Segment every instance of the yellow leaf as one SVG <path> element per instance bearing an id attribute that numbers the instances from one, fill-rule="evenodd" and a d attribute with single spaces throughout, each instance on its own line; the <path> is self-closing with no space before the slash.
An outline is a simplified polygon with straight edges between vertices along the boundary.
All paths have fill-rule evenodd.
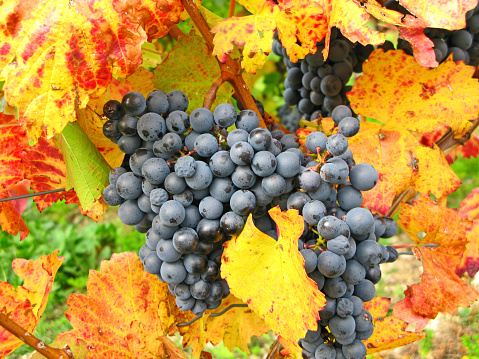
<path id="1" fill-rule="evenodd" d="M 256 228 L 250 215 L 242 233 L 227 243 L 222 258 L 222 277 L 227 280 L 230 287 L 231 293 L 242 300 L 265 321 L 268 327 L 288 340 L 296 342 L 303 337 L 308 329 L 317 330 L 318 311 L 324 307 L 325 301 L 324 295 L 318 290 L 316 285 L 307 275 L 304 269 L 304 261 L 297 248 L 297 240 L 300 236 L 304 228 L 304 220 L 295 209 L 282 213 L 278 206 L 269 211 L 271 217 L 278 225 L 279 240 L 276 241 Z"/>
<path id="2" fill-rule="evenodd" d="M 397 126 L 402 129 L 416 131 L 422 133 L 430 132 L 446 124 L 451 128 L 456 137 L 460 137 L 471 125 L 470 120 L 474 120 L 479 112 L 479 82 L 472 78 L 475 68 L 467 65 L 462 62 L 454 63 L 451 57 L 435 69 L 431 69 L 419 66 L 413 57 L 407 55 L 401 50 L 384 53 L 383 50 L 375 50 L 363 66 L 364 74 L 357 79 L 352 91 L 348 93 L 348 97 L 355 112 L 364 116 L 373 118 L 385 124 Z"/>
<path id="3" fill-rule="evenodd" d="M 100 96 L 115 75 L 125 77 L 133 73 L 141 63 L 141 45 L 146 41 L 165 36 L 171 26 L 179 21 L 180 13 L 184 10 L 180 0 L 166 0 L 160 5 L 156 0 L 127 0 L 113 3 L 107 0 L 99 0 L 87 2 L 63 0 L 33 1 L 7 0 L 1 3 L 0 20 L 3 29 L 0 33 L 0 72 L 5 81 L 5 98 L 9 104 L 19 106 L 19 123 L 27 127 L 30 137 L 35 140 L 40 136 L 45 128 L 48 138 L 59 132 L 69 123 L 76 120 L 75 107 L 84 108 L 90 98 Z"/>

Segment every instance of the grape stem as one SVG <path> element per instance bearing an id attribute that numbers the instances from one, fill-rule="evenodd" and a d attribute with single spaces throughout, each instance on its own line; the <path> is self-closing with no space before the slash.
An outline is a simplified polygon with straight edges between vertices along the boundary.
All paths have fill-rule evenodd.
<path id="1" fill-rule="evenodd" d="M 471 126 L 467 132 L 463 136 L 459 138 L 454 138 L 454 134 L 450 128 L 448 131 L 435 143 L 443 152 L 445 156 L 449 155 L 452 151 L 460 145 L 464 145 L 470 138 L 474 130 L 478 127 L 479 123 L 479 117 L 473 121 Z M 402 202 L 407 202 L 415 198 L 418 192 L 415 191 L 411 185 L 407 189 L 400 193 L 395 197 L 391 206 L 386 215 L 386 216 L 391 217 L 396 213 L 399 207 Z"/>
<path id="2" fill-rule="evenodd" d="M 203 103 L 203 107 L 209 110 L 210 110 L 212 105 L 216 99 L 217 92 L 219 88 L 225 81 L 221 75 L 211 86 L 207 92 Z"/>
<path id="3" fill-rule="evenodd" d="M 246 83 L 241 75 L 242 71 L 241 67 L 237 61 L 226 55 L 226 59 L 224 63 L 217 58 L 221 73 L 221 77 L 232 85 L 237 96 L 245 108 L 252 110 L 260 117 L 260 127 L 266 128 L 266 125 L 259 111 Z M 182 0 L 182 4 L 188 13 L 204 39 L 210 53 L 214 50 L 213 35 L 209 26 L 199 10 L 194 0 Z"/>
<path id="4" fill-rule="evenodd" d="M 49 346 L 39 339 L 34 336 L 4 314 L 0 312 L 0 325 L 20 340 L 28 345 L 41 354 L 47 358 L 52 359 L 66 359 L 68 358 L 73 359 L 74 357 L 68 345 L 65 345 L 63 349 L 59 349 L 55 348 Z"/>

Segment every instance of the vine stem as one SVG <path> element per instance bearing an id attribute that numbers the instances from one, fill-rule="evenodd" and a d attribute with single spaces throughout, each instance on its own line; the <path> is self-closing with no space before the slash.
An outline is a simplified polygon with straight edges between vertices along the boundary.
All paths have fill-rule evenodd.
<path id="1" fill-rule="evenodd" d="M 260 117 L 260 127 L 266 128 L 266 125 L 251 95 L 248 87 L 241 74 L 242 70 L 238 62 L 233 59 L 228 55 L 226 55 L 226 61 L 223 63 L 217 58 L 221 73 L 221 77 L 232 85 L 236 94 L 245 108 L 252 110 Z M 200 12 L 194 0 L 181 0 L 184 7 L 197 27 L 205 41 L 210 53 L 214 50 L 213 35 L 206 21 Z"/>
<path id="2" fill-rule="evenodd" d="M 169 30 L 169 34 L 177 41 L 181 36 L 185 36 L 185 35 L 181 29 L 176 25 L 172 25 Z"/>
<path id="3" fill-rule="evenodd" d="M 479 126 L 479 117 L 473 121 L 471 126 L 467 132 L 463 136 L 458 139 L 454 138 L 454 134 L 450 128 L 448 131 L 435 143 L 441 150 L 445 156 L 449 155 L 452 151 L 460 145 L 464 145 L 470 138 L 475 129 Z M 386 215 L 386 216 L 391 217 L 396 213 L 401 203 L 409 201 L 416 197 L 417 193 L 411 185 L 407 189 L 400 193 L 395 197 L 391 206 Z"/>
<path id="4" fill-rule="evenodd" d="M 228 17 L 233 17 L 235 13 L 236 1 L 237 0 L 230 0 L 229 9 Z"/>
<path id="5" fill-rule="evenodd" d="M 55 348 L 49 346 L 39 339 L 34 336 L 4 314 L 0 312 L 0 325 L 19 339 L 47 358 L 52 359 L 74 359 L 73 354 L 67 344 L 63 349 L 63 350 Z"/>
<path id="6" fill-rule="evenodd" d="M 207 92 L 203 103 L 203 107 L 209 110 L 210 110 L 213 103 L 216 99 L 216 95 L 219 88 L 225 81 L 221 75 L 212 85 L 210 88 Z"/>

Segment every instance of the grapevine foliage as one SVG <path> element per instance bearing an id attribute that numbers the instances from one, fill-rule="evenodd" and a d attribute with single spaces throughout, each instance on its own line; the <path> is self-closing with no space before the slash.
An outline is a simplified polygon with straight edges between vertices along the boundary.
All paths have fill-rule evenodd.
<path id="1" fill-rule="evenodd" d="M 102 198 L 111 179 L 107 173 L 123 164 L 126 146 L 114 136 L 105 137 L 104 104 L 119 101 L 134 90 L 146 97 L 158 88 L 168 94 L 178 90 L 187 94 L 191 102 L 185 116 L 204 105 L 213 111 L 221 103 L 232 102 L 233 94 L 239 109 L 242 103 L 257 103 L 251 110 L 263 116 L 254 127 L 279 128 L 273 113 L 264 112 L 261 103 L 252 101 L 248 94 L 257 78 L 250 74 L 267 70 L 267 56 L 271 51 L 283 56 L 289 71 L 295 71 L 300 78 L 294 91 L 301 91 L 303 74 L 319 71 L 308 59 L 331 56 L 332 33 L 340 31 L 351 46 L 382 45 L 386 34 L 365 25 L 374 18 L 398 32 L 404 50 L 378 49 L 369 57 L 350 92 L 341 100 L 357 114 L 376 122 L 361 122 L 359 131 L 348 142 L 355 159 L 347 167 L 369 162 L 378 172 L 377 186 L 361 193 L 362 204 L 378 218 L 399 211 L 398 225 L 409 235 L 415 256 L 425 268 L 419 283 L 412 277 L 403 299 L 392 307 L 388 298 L 364 299 L 364 315 L 375 322 L 375 330 L 362 340 L 369 354 L 405 345 L 426 336 L 422 328 L 440 313 L 457 313 L 457 306 L 468 307 L 479 295 L 462 277 L 466 273 L 472 278 L 479 269 L 479 193 L 476 187 L 463 201 L 458 210 L 447 208 L 447 196 L 458 189 L 460 181 L 449 166 L 457 157 L 470 158 L 479 155 L 479 138 L 469 131 L 477 126 L 479 107 L 479 82 L 473 77 L 475 69 L 451 55 L 439 65 L 429 27 L 457 30 L 467 27 L 474 42 L 469 52 L 477 48 L 474 18 L 477 1 L 401 1 L 402 10 L 371 1 L 237 0 L 245 9 L 243 15 L 222 19 L 200 6 L 204 22 L 185 10 L 198 9 L 187 0 L 150 0 L 115 2 L 100 0 L 87 2 L 6 0 L 0 6 L 0 197 L 65 188 L 64 191 L 33 198 L 40 212 L 60 200 L 78 204 L 82 213 L 96 221 L 101 220 L 112 198 Z M 265 217 L 268 204 L 255 206 L 256 223 L 244 212 L 245 231 L 233 231 L 216 246 L 224 245 L 224 254 L 214 258 L 221 266 L 221 277 L 233 294 L 223 288 L 222 300 L 209 303 L 201 319 L 184 328 L 176 324 L 194 319 L 192 312 L 179 310 L 175 289 L 144 270 L 146 252 L 115 254 L 96 271 L 92 271 L 87 282 L 87 294 L 74 294 L 69 297 L 66 315 L 74 329 L 60 334 L 51 346 L 61 348 L 68 343 L 76 358 L 103 358 L 105 353 L 130 358 L 183 358 L 187 356 L 166 336 L 181 333 L 184 346 L 191 345 L 194 358 L 204 356 L 205 344 L 224 342 L 229 349 L 236 347 L 246 351 L 250 338 L 273 329 L 283 347 L 282 354 L 311 355 L 304 345 L 332 351 L 330 333 L 323 330 L 329 324 L 327 299 L 305 270 L 308 254 L 297 252 L 305 221 L 296 211 L 269 210 L 279 229 L 262 230 L 258 217 Z M 25 282 L 17 288 L 0 281 L 0 312 L 33 333 L 43 315 L 62 258 L 54 250 L 37 260 L 15 259 L 13 269 Z M 322 116 L 294 119 L 302 127 L 294 134 L 286 135 L 280 145 L 302 150 L 317 160 L 317 169 L 327 164 L 332 147 L 321 157 L 319 146 L 307 151 L 307 136 L 322 131 L 330 138 L 344 131 L 335 124 L 331 119 Z M 0 225 L 2 230 L 28 241 L 28 218 L 22 218 L 26 200 L 0 202 Z M 5 328 L 0 317 L 0 359 L 23 344 Z M 306 244 L 303 248 L 329 253 L 325 236 L 316 244 Z M 364 238 L 356 232 L 353 242 L 380 240 L 373 227 Z M 348 334 L 341 338 L 349 350 L 364 347 Z M 147 232 L 155 216 L 130 223 Z M 183 34 L 176 24 L 187 19 L 194 27 L 189 34 Z M 233 308 L 220 317 L 210 316 L 233 304 L 246 304 L 250 307 Z M 332 217 L 347 218 L 334 198 Z M 224 149 L 231 129 L 216 133 Z M 152 56 L 158 49 L 168 51 L 167 56 Z M 330 188 L 340 191 L 346 179 Z M 395 251 L 381 254 L 382 263 Z M 231 63 L 236 61 L 238 71 L 231 73 Z M 406 331 L 407 324 L 415 324 L 415 331 Z M 309 191 L 299 190 L 299 198 Z"/>

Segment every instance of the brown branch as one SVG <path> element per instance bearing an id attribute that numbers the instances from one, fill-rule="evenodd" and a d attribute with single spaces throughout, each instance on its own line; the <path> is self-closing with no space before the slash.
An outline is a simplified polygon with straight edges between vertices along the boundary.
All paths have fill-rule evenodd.
<path id="1" fill-rule="evenodd" d="M 236 4 L 236 0 L 230 0 L 229 10 L 228 17 L 233 17 L 235 13 Z"/>
<path id="2" fill-rule="evenodd" d="M 282 344 L 277 340 L 271 345 L 270 350 L 266 358 L 267 359 L 272 359 L 285 358 L 283 357 L 285 356 L 281 355 L 281 351 L 283 348 Z"/>
<path id="3" fill-rule="evenodd" d="M 68 346 L 66 345 L 63 350 L 51 347 L 45 344 L 45 343 L 34 336 L 4 314 L 0 312 L 0 325 L 19 339 L 47 358 L 52 359 L 74 359 L 73 354 Z"/>
<path id="4" fill-rule="evenodd" d="M 479 126 L 479 117 L 473 121 L 471 126 L 467 132 L 461 137 L 456 139 L 451 129 L 448 130 L 435 144 L 441 149 L 445 156 L 449 155 L 452 151 L 460 145 L 464 145 L 470 138 L 475 129 Z M 411 186 L 399 194 L 395 197 L 391 206 L 386 215 L 386 216 L 391 217 L 396 213 L 401 203 L 409 201 L 415 198 L 417 193 Z"/>
<path id="5" fill-rule="evenodd" d="M 169 33 L 177 42 L 181 36 L 185 36 L 184 32 L 176 25 L 174 25 L 170 28 Z"/>
<path id="6" fill-rule="evenodd" d="M 222 77 L 220 77 L 215 81 L 207 92 L 203 103 L 203 107 L 209 110 L 210 110 L 213 103 L 216 99 L 216 95 L 219 88 L 225 81 Z"/>
<path id="7" fill-rule="evenodd" d="M 223 64 L 217 57 L 221 73 L 221 77 L 232 85 L 236 94 L 245 108 L 252 110 L 257 113 L 260 119 L 260 126 L 266 128 L 266 125 L 244 80 L 241 74 L 242 70 L 238 62 L 233 59 L 228 55 L 226 55 L 226 60 Z M 188 13 L 203 37 L 210 53 L 214 50 L 213 35 L 206 21 L 200 12 L 194 0 L 182 0 L 182 4 Z"/>

